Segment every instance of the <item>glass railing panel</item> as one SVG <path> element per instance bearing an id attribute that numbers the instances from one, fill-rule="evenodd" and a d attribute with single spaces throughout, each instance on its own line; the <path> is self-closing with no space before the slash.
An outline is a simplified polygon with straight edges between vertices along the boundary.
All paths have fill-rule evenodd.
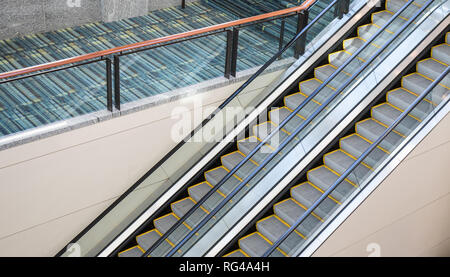
<path id="1" fill-rule="evenodd" d="M 35 74 L 26 76 L 24 78 L 8 82 L 8 80 L 0 80 L 0 136 L 5 136 L 49 124 L 56 123 L 61 128 L 70 125 L 65 120 L 103 110 L 107 110 L 107 95 L 106 64 L 105 60 L 95 62 L 57 71 L 49 72 L 43 72 L 39 75 Z M 53 127 L 48 125 L 47 130 Z"/>

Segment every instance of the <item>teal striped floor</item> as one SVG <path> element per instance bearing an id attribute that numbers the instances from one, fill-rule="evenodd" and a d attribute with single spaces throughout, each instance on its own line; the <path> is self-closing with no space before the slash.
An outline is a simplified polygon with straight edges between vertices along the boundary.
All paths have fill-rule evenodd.
<path id="1" fill-rule="evenodd" d="M 0 72 L 4 72 L 128 44 L 204 27 L 280 9 L 299 4 L 297 0 L 284 1 L 242 0 L 205 0 L 188 4 L 185 10 L 176 7 L 159 10 L 144 16 L 108 23 L 98 22 L 77 27 L 23 37 L 0 41 Z M 0 137 L 65 119 L 106 109 L 106 97 L 105 62 L 99 62 L 80 67 L 25 79 L 11 83 L 0 85 Z M 224 72 L 226 36 L 222 33 L 217 35 L 154 49 L 122 57 L 121 64 L 122 71 L 121 77 L 122 103 L 127 103 L 222 76 Z M 272 23 L 266 23 L 240 29 L 238 72 L 261 65 L 277 52 L 280 21 Z M 287 20 L 285 41 L 290 40 L 295 34 L 295 18 Z M 328 17 L 309 34 L 309 39 L 330 21 Z M 326 0 L 312 10 L 311 16 L 315 16 L 327 4 Z"/>

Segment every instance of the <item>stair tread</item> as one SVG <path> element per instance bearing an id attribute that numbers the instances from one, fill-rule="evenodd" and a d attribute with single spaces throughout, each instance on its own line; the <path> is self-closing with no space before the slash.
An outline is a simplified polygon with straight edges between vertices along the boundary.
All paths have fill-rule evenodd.
<path id="1" fill-rule="evenodd" d="M 322 192 L 312 186 L 309 182 L 306 182 L 297 186 L 296 186 L 291 189 L 291 196 L 307 208 L 311 207 L 322 195 Z M 314 211 L 314 213 L 323 219 L 327 218 L 331 213 L 337 206 L 338 204 L 330 198 L 328 197 L 324 199 Z"/>
<path id="2" fill-rule="evenodd" d="M 251 234 L 250 235 L 239 240 L 239 245 L 242 250 L 250 256 L 253 257 L 259 257 L 263 256 L 266 251 L 271 247 L 271 244 L 258 233 L 256 232 Z M 278 250 L 275 250 L 273 254 L 279 257 L 284 257 L 283 253 L 282 255 Z"/>

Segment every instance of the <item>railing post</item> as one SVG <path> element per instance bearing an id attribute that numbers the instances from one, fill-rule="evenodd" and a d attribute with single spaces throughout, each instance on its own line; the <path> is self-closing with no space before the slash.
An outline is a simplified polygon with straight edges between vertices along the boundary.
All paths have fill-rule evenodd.
<path id="1" fill-rule="evenodd" d="M 108 111 L 113 111 L 113 95 L 112 91 L 113 87 L 112 82 L 112 62 L 110 58 L 108 56 L 106 59 L 106 72 L 107 92 L 107 107 Z"/>
<path id="2" fill-rule="evenodd" d="M 225 72 L 225 77 L 229 79 L 231 76 L 236 77 L 237 65 L 238 46 L 239 38 L 239 29 L 237 28 L 233 28 L 233 30 L 227 30 L 227 47 L 226 51 Z"/>
<path id="3" fill-rule="evenodd" d="M 116 55 L 114 57 L 114 100 L 116 109 L 119 110 L 121 109 L 120 89 L 120 56 Z"/>
<path id="4" fill-rule="evenodd" d="M 294 57 L 297 59 L 302 55 L 304 54 L 306 45 L 307 32 L 303 32 L 305 33 L 297 40 L 295 47 Z M 298 14 L 297 21 L 297 34 L 299 34 L 307 25 L 308 24 L 309 12 L 308 10 L 304 10 Z"/>
<path id="5" fill-rule="evenodd" d="M 284 43 L 285 24 L 285 19 L 283 18 L 281 22 L 280 31 L 279 46 L 278 51 L 280 52 L 282 50 Z M 282 57 L 282 55 L 280 55 L 279 59 L 283 58 Z"/>
<path id="6" fill-rule="evenodd" d="M 182 9 L 185 9 L 186 7 L 186 1 L 184 0 L 182 0 L 182 4 L 181 5 Z"/>
<path id="7" fill-rule="evenodd" d="M 233 34 L 232 30 L 227 30 L 227 40 L 226 51 L 225 70 L 225 76 L 228 80 L 230 78 L 231 74 L 231 62 L 232 58 L 233 42 Z"/>
<path id="8" fill-rule="evenodd" d="M 347 14 L 349 11 L 350 0 L 344 0 L 343 9 L 343 14 Z"/>

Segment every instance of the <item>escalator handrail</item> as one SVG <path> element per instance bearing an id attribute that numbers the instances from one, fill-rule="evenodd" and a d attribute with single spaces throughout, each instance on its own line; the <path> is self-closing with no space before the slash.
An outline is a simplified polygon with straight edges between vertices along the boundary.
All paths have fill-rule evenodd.
<path id="1" fill-rule="evenodd" d="M 272 244 L 270 248 L 264 253 L 263 257 L 269 256 L 293 231 L 297 229 L 302 222 L 328 197 L 334 189 L 348 177 L 356 167 L 360 165 L 364 160 L 383 140 L 395 127 L 399 125 L 402 120 L 416 107 L 441 80 L 449 73 L 450 67 L 447 67 L 445 71 L 431 84 L 427 88 L 406 110 L 402 112 L 402 113 L 383 133 L 341 176 L 337 179 L 333 185 L 329 187 L 315 203 L 303 213 L 301 217 L 293 224 L 290 227 L 276 242 Z M 402 29 L 406 28 L 415 20 L 419 14 L 433 2 L 433 0 L 429 0 L 415 15 L 415 16 L 408 21 L 402 28 Z M 395 34 L 399 36 L 399 33 Z"/>
<path id="2" fill-rule="evenodd" d="M 328 11 L 337 3 L 343 0 L 335 0 L 326 8 L 299 33 L 281 50 L 276 54 L 268 61 L 253 75 L 230 97 L 220 106 L 224 107 L 230 102 L 238 95 L 254 80 L 263 72 L 285 52 L 293 46 L 300 37 L 304 34 Z M 142 255 L 143 257 L 147 256 L 162 243 L 163 243 L 174 230 L 180 226 L 185 219 L 186 219 L 197 209 L 227 180 L 233 175 L 229 173 L 222 179 L 220 183 L 213 188 L 182 217 L 166 232 Z M 220 112 L 221 108 L 219 108 L 210 116 L 214 116 L 216 113 Z M 194 129 L 193 133 L 196 131 Z"/>
<path id="3" fill-rule="evenodd" d="M 326 84 L 340 72 L 368 45 L 385 30 L 390 23 L 394 20 L 410 5 L 415 1 L 409 0 L 386 24 L 356 52 L 332 75 L 318 88 L 298 107 L 278 126 L 273 130 L 271 134 L 261 141 L 257 147 L 253 150 L 232 170 L 217 184 L 192 208 L 181 219 L 176 222 L 178 226 L 174 225 L 169 231 L 164 234 L 166 238 L 179 226 L 199 207 L 214 193 L 244 164 L 272 137 L 288 123 L 291 118 L 314 98 Z M 354 74 L 324 103 L 296 129 L 296 131 L 292 134 L 247 177 L 212 211 L 185 237 L 168 253 L 168 257 L 172 255 L 189 239 L 202 227 L 244 186 L 269 162 L 276 156 L 279 152 L 283 148 L 321 112 L 325 109 L 330 102 L 334 100 L 346 87 L 349 84 L 383 51 L 379 51 Z M 143 256 L 147 256 L 156 246 L 146 251 Z M 323 11 L 325 12 L 333 6 L 334 2 Z M 302 35 L 301 31 L 294 39 L 298 39 Z M 316 19 L 321 18 L 318 15 Z"/>

